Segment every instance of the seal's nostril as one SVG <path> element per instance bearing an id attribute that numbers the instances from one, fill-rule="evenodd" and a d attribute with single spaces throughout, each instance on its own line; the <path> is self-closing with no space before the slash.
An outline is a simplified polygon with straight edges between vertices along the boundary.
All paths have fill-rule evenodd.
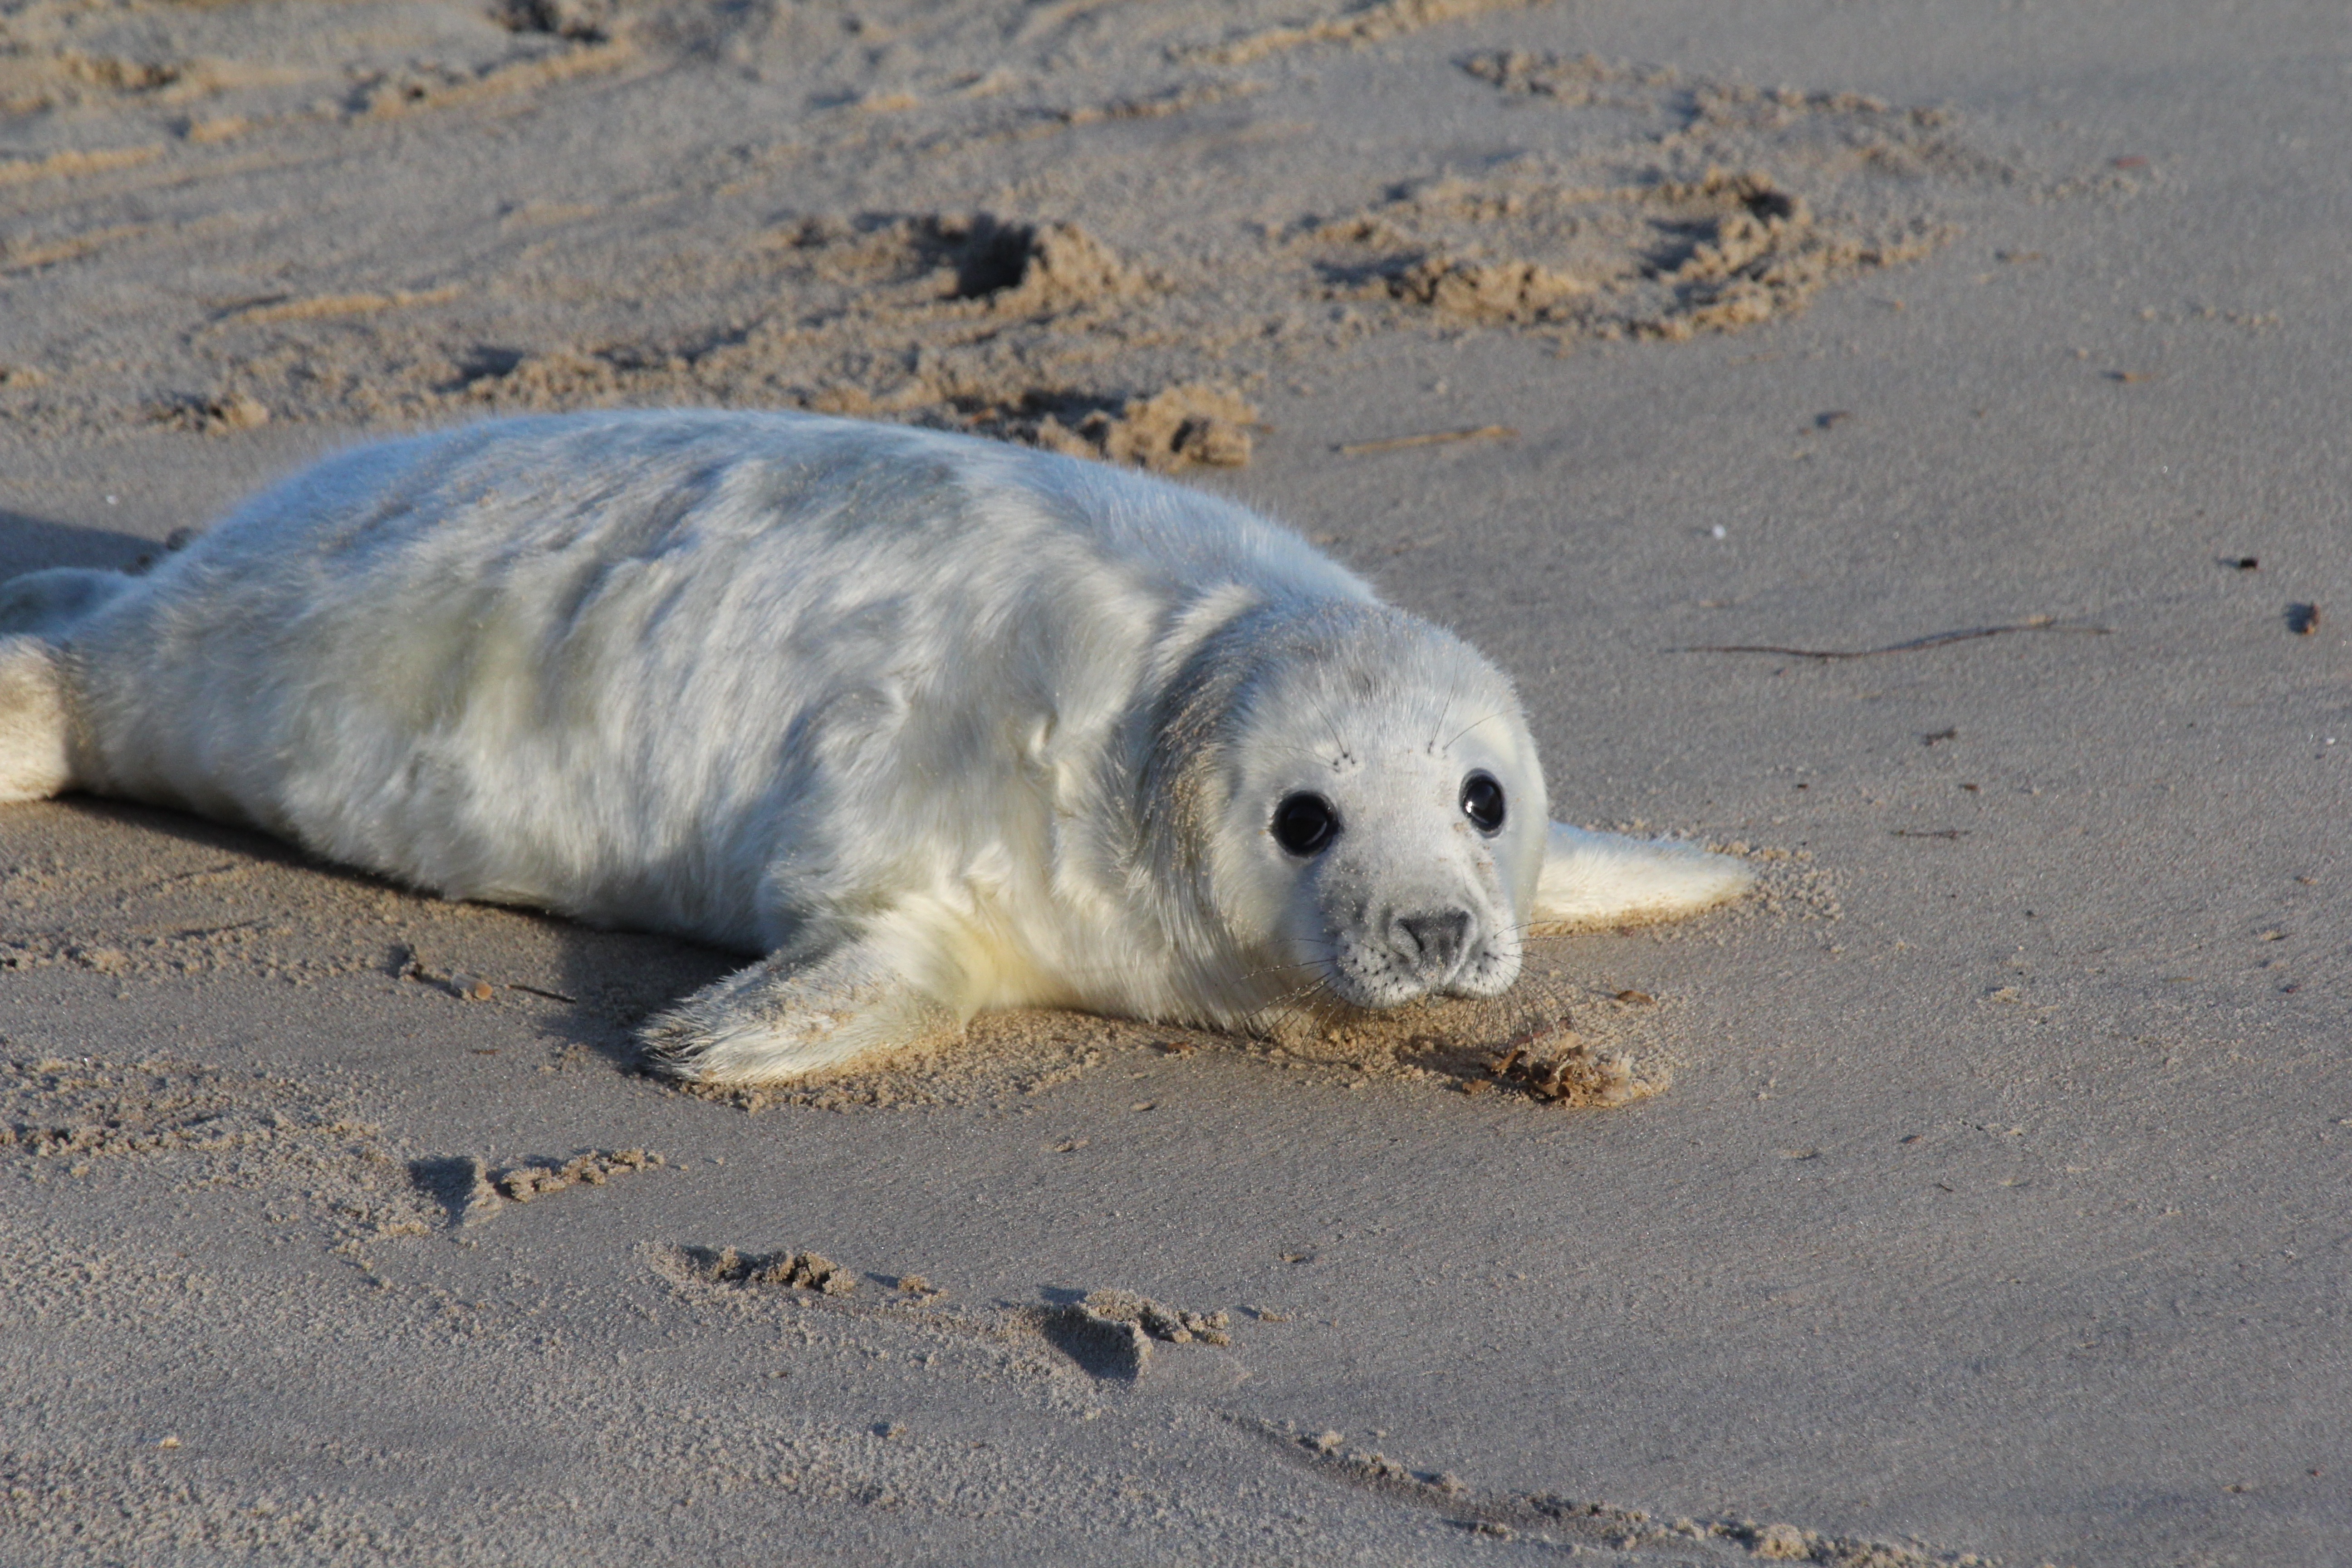
<path id="1" fill-rule="evenodd" d="M 1459 909 L 1418 912 L 1396 917 L 1391 924 L 1400 936 L 1394 944 L 1400 952 L 1425 971 L 1449 971 L 1457 962 L 1466 943 L 1473 920 L 1469 912 Z"/>

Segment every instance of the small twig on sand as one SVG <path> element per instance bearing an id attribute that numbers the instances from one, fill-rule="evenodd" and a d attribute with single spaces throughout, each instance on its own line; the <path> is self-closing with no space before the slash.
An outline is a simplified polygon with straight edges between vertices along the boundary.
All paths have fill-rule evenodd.
<path id="1" fill-rule="evenodd" d="M 1519 435 L 1518 429 L 1507 426 L 1490 425 L 1474 428 L 1427 433 L 1338 445 L 1334 449 L 1342 456 L 1369 455 L 1429 445 L 1483 439 L 1513 439 Z"/>
<path id="2" fill-rule="evenodd" d="M 411 978 L 444 990 L 465 1001 L 486 1001 L 492 998 L 496 990 L 488 982 L 462 971 L 441 972 L 428 966 L 412 953 L 397 972 L 403 977 Z"/>
<path id="3" fill-rule="evenodd" d="M 1772 645 L 1698 645 L 1672 648 L 1667 651 L 1769 655 L 1827 661 L 1869 658 L 1891 654 L 1922 651 L 1952 644 L 2015 633 L 2042 631 L 2089 635 L 2110 635 L 2112 629 L 2102 626 L 2060 624 L 2052 616 L 2037 616 L 2021 623 L 1944 632 L 1880 647 L 1854 650 L 1818 650 Z"/>

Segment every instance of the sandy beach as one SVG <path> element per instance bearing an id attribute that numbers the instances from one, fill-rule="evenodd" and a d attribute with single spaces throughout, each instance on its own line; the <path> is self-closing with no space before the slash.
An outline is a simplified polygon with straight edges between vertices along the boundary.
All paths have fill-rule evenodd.
<path id="1" fill-rule="evenodd" d="M 911 1065 L 779 1091 L 691 1091 L 640 1071 L 635 1026 L 739 960 L 685 943 L 422 895 L 201 819 L 86 796 L 0 807 L 0 1558 L 21 1564 L 834 1563 L 2273 1565 L 2352 1561 L 2352 448 L 2351 31 L 2336 5 L 2028 0 L 1274 0 L 937 5 L 913 0 L 13 0 L 0 16 L 0 567 L 135 566 L 306 458 L 373 437 L 524 410 L 680 405 L 802 408 L 938 426 L 1149 468 L 1255 504 L 1494 658 L 1520 686 L 1563 821 L 1689 837 L 1748 858 L 1760 891 L 1687 924 L 1547 939 L 1501 1004 L 1423 1009 L 1308 1047 L 1068 1014 L 1003 1015 Z M 1613 1090 L 1554 1099 L 1484 1071 L 1517 1030 L 1561 1023 L 1632 1068 Z"/>

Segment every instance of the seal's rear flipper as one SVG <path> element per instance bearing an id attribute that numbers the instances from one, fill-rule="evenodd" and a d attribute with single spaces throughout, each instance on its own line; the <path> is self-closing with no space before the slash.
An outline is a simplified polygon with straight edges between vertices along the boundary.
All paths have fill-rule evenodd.
<path id="1" fill-rule="evenodd" d="M 1589 927 L 1676 919 L 1721 903 L 1744 892 L 1753 882 L 1752 873 L 1738 860 L 1680 844 L 1589 832 L 1555 823 L 1549 828 L 1547 849 L 1531 920 L 1538 927 Z"/>
<path id="2" fill-rule="evenodd" d="M 72 783 L 68 755 L 68 727 L 63 676 L 54 647 L 40 638 L 29 636 L 0 636 L 0 802 L 42 799 L 58 794 Z"/>
<path id="3" fill-rule="evenodd" d="M 120 572 L 59 567 L 0 581 L 0 802 L 42 799 L 57 795 L 73 784 L 68 760 L 66 694 L 59 647 L 74 627 L 131 586 L 136 579 Z"/>
<path id="4" fill-rule="evenodd" d="M 669 1076 L 716 1085 L 798 1079 L 870 1053 L 903 1047 L 956 1022 L 950 1010 L 910 984 L 877 942 L 867 939 L 850 942 L 820 958 L 795 963 L 773 956 L 716 982 L 647 1022 L 639 1032 L 655 1068 Z"/>

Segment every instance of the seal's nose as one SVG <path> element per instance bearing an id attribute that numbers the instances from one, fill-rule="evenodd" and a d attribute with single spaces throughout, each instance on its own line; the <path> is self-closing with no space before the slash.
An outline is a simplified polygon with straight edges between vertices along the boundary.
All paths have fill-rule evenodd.
<path id="1" fill-rule="evenodd" d="M 1450 973 L 1458 963 L 1468 940 L 1473 920 L 1468 910 L 1454 909 L 1399 914 L 1391 919 L 1391 943 L 1393 950 L 1424 978 L 1436 978 Z"/>

